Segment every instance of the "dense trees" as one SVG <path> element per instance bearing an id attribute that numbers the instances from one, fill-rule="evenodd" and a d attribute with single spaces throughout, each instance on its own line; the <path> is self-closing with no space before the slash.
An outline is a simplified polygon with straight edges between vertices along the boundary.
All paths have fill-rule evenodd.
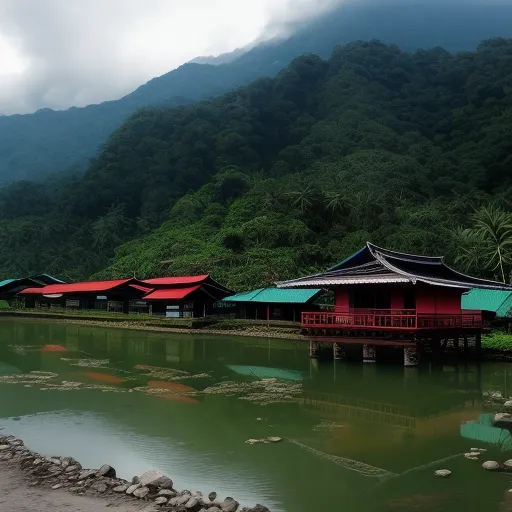
<path id="1" fill-rule="evenodd" d="M 0 268 L 6 277 L 44 270 L 67 279 L 129 275 L 147 276 L 168 273 L 210 272 L 234 288 L 244 288 L 291 277 L 333 264 L 368 241 L 410 252 L 447 254 L 449 260 L 472 272 L 507 279 L 509 264 L 502 255 L 488 264 L 470 254 L 471 245 L 484 229 L 472 215 L 483 208 L 509 211 L 507 199 L 512 188 L 509 133 L 512 128 L 512 92 L 507 84 L 512 73 L 512 41 L 499 39 L 483 43 L 477 52 L 452 55 L 440 49 L 409 54 L 375 41 L 336 48 L 328 62 L 310 54 L 299 57 L 274 79 L 263 79 L 213 100 L 174 109 L 147 109 L 134 114 L 114 135 L 83 176 L 39 185 L 20 183 L 0 191 Z"/>

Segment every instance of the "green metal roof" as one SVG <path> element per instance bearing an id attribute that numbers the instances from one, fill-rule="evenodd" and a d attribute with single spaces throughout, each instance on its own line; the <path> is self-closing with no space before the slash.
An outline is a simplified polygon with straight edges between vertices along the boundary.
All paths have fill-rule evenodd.
<path id="1" fill-rule="evenodd" d="M 288 303 L 305 304 L 316 296 L 321 290 L 319 289 L 280 289 L 270 287 L 272 288 L 262 288 L 247 292 L 239 293 L 225 298 L 222 300 L 229 302 L 247 302 L 270 303 Z"/>
<path id="2" fill-rule="evenodd" d="M 5 279 L 7 280 L 0 281 L 0 288 L 9 284 L 15 281 L 15 279 Z"/>
<path id="3" fill-rule="evenodd" d="M 462 295 L 462 309 L 478 310 L 491 311 L 495 312 L 497 317 L 503 317 L 512 316 L 511 312 L 512 308 L 512 292 L 506 291 L 483 289 L 473 289 L 469 292 Z"/>

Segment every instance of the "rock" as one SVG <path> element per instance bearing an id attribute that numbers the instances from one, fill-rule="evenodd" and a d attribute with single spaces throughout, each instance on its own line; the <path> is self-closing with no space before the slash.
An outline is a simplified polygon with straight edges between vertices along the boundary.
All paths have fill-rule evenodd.
<path id="1" fill-rule="evenodd" d="M 134 476 L 132 479 L 132 485 L 134 485 L 140 482 L 139 478 L 138 476 Z"/>
<path id="2" fill-rule="evenodd" d="M 208 512 L 222 512 L 220 508 L 216 506 L 213 506 L 208 508 Z"/>
<path id="3" fill-rule="evenodd" d="M 262 505 L 258 504 L 254 507 L 247 510 L 249 511 L 246 512 L 270 512 L 268 508 Z"/>
<path id="4" fill-rule="evenodd" d="M 69 482 L 70 481 L 77 481 L 79 477 L 77 476 L 79 475 L 72 475 L 67 478 Z"/>
<path id="5" fill-rule="evenodd" d="M 163 496 L 160 496 L 155 499 L 155 504 L 158 505 L 162 505 L 167 504 L 168 500 L 169 499 Z"/>
<path id="6" fill-rule="evenodd" d="M 234 512 L 238 509 L 239 503 L 232 498 L 231 497 L 227 497 L 221 504 L 221 510 L 224 512 Z"/>
<path id="7" fill-rule="evenodd" d="M 60 484 L 57 484 L 53 486 L 52 489 L 52 490 L 56 490 L 61 488 L 64 485 Z"/>
<path id="8" fill-rule="evenodd" d="M 512 469 L 512 459 L 510 459 L 506 461 L 502 464 L 506 467 L 510 469 Z"/>
<path id="9" fill-rule="evenodd" d="M 197 498 L 193 497 L 191 497 L 185 504 L 185 508 L 189 510 L 191 510 L 198 507 L 199 503 L 199 501 Z"/>
<path id="10" fill-rule="evenodd" d="M 452 472 L 446 469 L 440 469 L 442 470 L 437 470 L 433 473 L 437 476 L 443 477 L 445 478 L 450 476 Z"/>
<path id="11" fill-rule="evenodd" d="M 98 482 L 93 483 L 90 488 L 98 492 L 103 493 L 107 490 L 107 485 L 104 483 L 100 481 L 96 481 Z"/>
<path id="12" fill-rule="evenodd" d="M 97 476 L 102 477 L 115 478 L 116 476 L 116 471 L 112 466 L 105 464 L 107 465 L 103 465 L 99 470 L 98 469 Z"/>
<path id="13" fill-rule="evenodd" d="M 8 450 L 12 447 L 10 445 L 6 444 L 2 445 L 0 445 L 0 452 L 7 450 Z"/>
<path id="14" fill-rule="evenodd" d="M 176 500 L 176 505 L 179 506 L 185 505 L 185 504 L 190 500 L 191 496 L 188 492 L 187 494 L 183 494 L 177 497 Z"/>
<path id="15" fill-rule="evenodd" d="M 125 485 L 120 485 L 116 487 L 113 488 L 113 491 L 117 493 L 125 493 L 129 487 L 127 484 Z"/>
<path id="16" fill-rule="evenodd" d="M 512 414 L 508 413 L 497 413 L 494 418 L 494 421 L 497 422 L 512 422 Z"/>
<path id="17" fill-rule="evenodd" d="M 169 506 L 173 507 L 177 506 L 178 499 L 180 498 L 176 497 L 173 497 L 175 498 L 171 498 L 168 503 Z"/>
<path id="18" fill-rule="evenodd" d="M 490 471 L 494 471 L 500 468 L 498 462 L 494 461 L 487 461 L 482 464 L 482 468 L 483 468 Z"/>
<path id="19" fill-rule="evenodd" d="M 126 493 L 126 494 L 130 495 L 134 493 L 134 491 L 141 487 L 142 485 L 139 483 L 135 483 L 137 484 L 133 484 L 127 488 Z"/>
<path id="20" fill-rule="evenodd" d="M 133 493 L 134 496 L 140 499 L 142 499 L 146 497 L 149 494 L 150 490 L 148 487 L 142 486 L 144 487 L 138 487 Z"/>
<path id="21" fill-rule="evenodd" d="M 273 443 L 275 443 L 283 441 L 284 440 L 280 437 L 268 437 L 267 440 Z"/>
<path id="22" fill-rule="evenodd" d="M 469 459 L 478 458 L 480 454 L 480 452 L 475 452 L 471 451 L 473 452 L 465 453 L 464 456 Z"/>
<path id="23" fill-rule="evenodd" d="M 215 492 L 211 492 L 208 496 L 208 497 L 211 502 L 215 501 L 215 500 L 217 497 L 217 493 Z"/>
<path id="24" fill-rule="evenodd" d="M 14 457 L 12 453 L 8 452 L 7 452 L 0 455 L 0 459 L 1 461 L 5 461 L 12 460 Z"/>
<path id="25" fill-rule="evenodd" d="M 33 463 L 33 465 L 37 466 L 38 465 L 42 464 L 43 462 L 43 460 L 39 458 L 36 458 Z"/>
<path id="26" fill-rule="evenodd" d="M 84 480 L 92 477 L 96 475 L 96 470 L 85 470 L 81 472 L 79 476 L 79 480 Z"/>
<path id="27" fill-rule="evenodd" d="M 512 400 L 509 400 L 504 403 L 504 407 L 512 407 Z"/>
<path id="28" fill-rule="evenodd" d="M 79 465 L 71 465 L 65 468 L 65 473 L 71 473 L 76 472 L 81 470 L 79 469 L 81 469 Z"/>
<path id="29" fill-rule="evenodd" d="M 74 492 L 81 492 L 83 489 L 80 487 L 72 487 L 68 488 L 68 491 L 73 493 Z"/>
<path id="30" fill-rule="evenodd" d="M 152 470 L 145 473 L 139 477 L 139 481 L 143 486 L 158 487 L 162 488 L 171 489 L 173 485 L 173 481 L 161 473 L 157 471 Z"/>
<path id="31" fill-rule="evenodd" d="M 244 442 L 247 444 L 248 444 L 252 445 L 262 443 L 262 440 L 256 439 L 249 439 Z"/>
<path id="32" fill-rule="evenodd" d="M 162 497 L 173 498 L 175 497 L 177 493 L 175 491 L 168 489 L 162 489 L 158 492 L 157 496 Z"/>

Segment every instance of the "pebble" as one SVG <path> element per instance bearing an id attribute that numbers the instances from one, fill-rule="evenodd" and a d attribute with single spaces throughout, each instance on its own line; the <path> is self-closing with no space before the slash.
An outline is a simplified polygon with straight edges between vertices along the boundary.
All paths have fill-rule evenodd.
<path id="1" fill-rule="evenodd" d="M 482 464 L 482 467 L 487 470 L 492 471 L 499 469 L 499 465 L 498 462 L 494 461 L 487 461 Z"/>
<path id="2" fill-rule="evenodd" d="M 144 486 L 145 487 L 138 487 L 133 493 L 134 496 L 140 499 L 142 499 L 146 497 L 149 494 L 150 490 L 149 488 Z"/>
<path id="3" fill-rule="evenodd" d="M 448 477 L 451 475 L 451 471 L 446 469 L 442 469 L 440 470 L 436 470 L 434 474 L 437 476 L 444 477 Z"/>

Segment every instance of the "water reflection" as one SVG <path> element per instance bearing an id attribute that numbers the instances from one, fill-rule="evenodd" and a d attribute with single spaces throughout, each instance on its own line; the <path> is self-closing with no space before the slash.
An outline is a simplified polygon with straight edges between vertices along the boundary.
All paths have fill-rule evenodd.
<path id="1" fill-rule="evenodd" d="M 420 510 L 474 510 L 475 502 L 497 507 L 507 484 L 502 475 L 483 475 L 478 465 L 459 456 L 475 444 L 490 449 L 489 457 L 504 458 L 497 451 L 509 450 L 509 431 L 495 432 L 490 420 L 493 396 L 509 397 L 507 364 L 410 367 L 325 363 L 309 359 L 307 344 L 286 341 L 208 336 L 189 336 L 87 327 L 36 321 L 0 321 L 0 425 L 26 439 L 27 443 L 42 452 L 73 455 L 87 465 L 114 464 L 126 478 L 152 467 L 169 473 L 179 486 L 236 495 L 248 504 L 263 502 L 276 511 L 331 509 L 334 498 L 348 511 L 406 509 L 421 504 Z M 278 435 L 288 442 L 272 445 L 247 445 L 244 440 Z M 432 471 L 446 465 L 459 477 L 446 481 L 433 478 Z M 49 346 L 61 346 L 67 351 L 45 350 Z"/>

